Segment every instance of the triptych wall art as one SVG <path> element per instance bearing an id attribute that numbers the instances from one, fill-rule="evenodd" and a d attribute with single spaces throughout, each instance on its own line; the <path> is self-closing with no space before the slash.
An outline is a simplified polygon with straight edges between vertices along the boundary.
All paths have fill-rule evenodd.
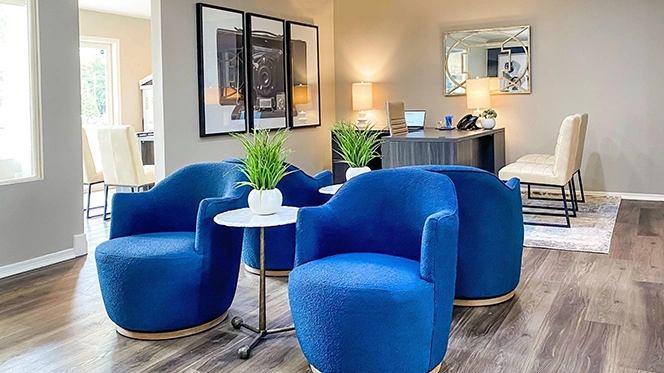
<path id="1" fill-rule="evenodd" d="M 242 132 L 254 129 L 272 129 L 320 126 L 320 94 L 318 28 L 314 26 L 251 13 L 199 3 L 197 7 L 200 137 Z"/>

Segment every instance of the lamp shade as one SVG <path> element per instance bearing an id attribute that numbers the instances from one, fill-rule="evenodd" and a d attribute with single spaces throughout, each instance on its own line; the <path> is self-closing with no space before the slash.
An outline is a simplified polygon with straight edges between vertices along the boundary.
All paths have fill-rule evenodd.
<path id="1" fill-rule="evenodd" d="M 296 105 L 302 105 L 306 104 L 310 102 L 308 86 L 300 84 L 293 87 L 293 103 Z"/>
<path id="2" fill-rule="evenodd" d="M 352 83 L 352 98 L 353 110 L 356 111 L 371 110 L 373 106 L 372 83 Z"/>
<path id="3" fill-rule="evenodd" d="M 467 108 L 470 109 L 476 109 L 489 108 L 491 107 L 490 92 L 490 83 L 488 78 L 484 78 L 480 79 L 479 78 L 475 79 L 470 79 L 466 81 L 466 86 Z"/>

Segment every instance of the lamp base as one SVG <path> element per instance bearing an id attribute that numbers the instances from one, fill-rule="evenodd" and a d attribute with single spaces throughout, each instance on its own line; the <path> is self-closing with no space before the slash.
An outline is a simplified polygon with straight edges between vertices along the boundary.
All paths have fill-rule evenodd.
<path id="1" fill-rule="evenodd" d="M 364 111 L 360 111 L 358 115 L 358 117 L 357 121 L 358 125 L 364 127 L 366 126 L 368 122 L 368 118 L 366 116 L 367 113 Z"/>

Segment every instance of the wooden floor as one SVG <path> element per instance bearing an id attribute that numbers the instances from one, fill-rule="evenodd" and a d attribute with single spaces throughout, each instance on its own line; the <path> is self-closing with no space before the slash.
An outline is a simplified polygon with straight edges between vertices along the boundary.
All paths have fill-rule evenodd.
<path id="1" fill-rule="evenodd" d="M 664 372 L 664 203 L 622 201 L 610 254 L 590 254 L 525 248 L 521 283 L 514 300 L 501 305 L 484 308 L 456 308 L 448 351 L 442 372 L 608 372 L 625 373 Z M 293 333 L 270 338 L 259 346 L 247 362 L 237 358 L 236 349 L 248 340 L 249 333 L 234 330 L 227 321 L 210 331 L 180 340 L 156 342 L 134 341 L 116 334 L 104 311 L 97 281 L 93 255 L 0 281 L 0 372 L 310 372 Z M 241 315 L 253 323 L 256 319 L 258 277 L 242 272 L 236 297 L 230 311 L 232 315 Z M 268 280 L 268 322 L 271 327 L 287 326 L 291 321 L 287 305 L 285 280 Z M 106 238 L 108 225 L 97 218 L 88 224 L 91 249 Z"/>

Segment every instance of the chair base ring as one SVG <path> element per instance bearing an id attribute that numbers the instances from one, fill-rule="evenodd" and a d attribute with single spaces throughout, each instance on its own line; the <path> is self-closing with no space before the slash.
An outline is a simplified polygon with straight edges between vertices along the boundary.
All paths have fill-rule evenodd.
<path id="1" fill-rule="evenodd" d="M 441 363 L 428 373 L 439 373 L 442 367 L 443 362 L 441 362 Z M 310 364 L 309 363 L 310 370 L 311 368 L 312 373 L 323 373 L 317 369 Z"/>
<path id="2" fill-rule="evenodd" d="M 292 270 L 265 270 L 265 273 L 266 277 L 288 277 L 291 271 Z M 254 268 L 250 266 L 243 262 L 245 270 L 251 274 L 260 275 L 260 269 Z"/>
<path id="3" fill-rule="evenodd" d="M 497 297 L 485 299 L 454 299 L 454 306 L 467 307 L 478 307 L 489 306 L 499 304 L 507 301 L 513 298 L 515 294 L 515 290 L 514 290 L 504 295 Z"/>
<path id="4" fill-rule="evenodd" d="M 129 331 L 117 325 L 115 325 L 117 333 L 124 336 L 132 339 L 153 341 L 173 339 L 182 338 L 203 332 L 211 329 L 215 327 L 225 320 L 228 316 L 228 310 L 221 315 L 221 316 L 203 324 L 185 329 L 165 332 L 154 332 L 156 333 Z"/>

